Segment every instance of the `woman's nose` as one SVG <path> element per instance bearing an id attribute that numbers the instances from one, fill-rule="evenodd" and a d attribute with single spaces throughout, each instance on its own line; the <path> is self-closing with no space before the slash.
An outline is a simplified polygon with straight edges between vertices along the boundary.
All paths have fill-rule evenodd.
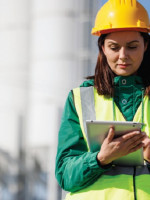
<path id="1" fill-rule="evenodd" d="M 119 53 L 119 59 L 123 60 L 127 59 L 128 55 L 127 51 L 125 47 L 121 47 Z"/>

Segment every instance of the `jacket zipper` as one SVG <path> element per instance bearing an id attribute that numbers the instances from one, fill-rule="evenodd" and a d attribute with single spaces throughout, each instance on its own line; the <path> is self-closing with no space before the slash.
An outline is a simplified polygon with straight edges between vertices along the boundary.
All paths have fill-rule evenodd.
<path id="1" fill-rule="evenodd" d="M 136 188 L 135 179 L 136 171 L 136 167 L 134 167 L 133 180 L 133 184 L 134 196 L 134 200 L 137 200 L 136 193 Z"/>

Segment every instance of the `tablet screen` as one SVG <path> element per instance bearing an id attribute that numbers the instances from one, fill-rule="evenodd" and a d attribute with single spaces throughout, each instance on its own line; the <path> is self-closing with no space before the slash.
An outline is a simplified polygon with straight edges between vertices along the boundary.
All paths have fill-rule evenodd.
<path id="1" fill-rule="evenodd" d="M 126 122 L 108 121 L 101 121 L 93 120 L 95 121 L 89 120 L 86 121 L 87 131 L 87 135 L 89 147 L 91 152 L 95 152 L 100 150 L 100 147 L 108 133 L 109 129 L 109 128 L 113 126 L 115 129 L 115 136 L 118 137 L 123 134 L 136 130 L 141 130 L 142 124 L 143 123 L 131 122 Z M 143 165 L 144 163 L 143 154 L 143 150 L 142 148 L 137 151 L 129 154 L 118 159 L 114 161 L 114 164 L 120 165 L 131 166 Z"/>

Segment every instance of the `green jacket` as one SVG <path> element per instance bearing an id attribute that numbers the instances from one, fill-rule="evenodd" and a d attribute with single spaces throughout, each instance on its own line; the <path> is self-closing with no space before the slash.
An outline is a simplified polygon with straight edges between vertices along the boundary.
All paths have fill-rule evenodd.
<path id="1" fill-rule="evenodd" d="M 109 165 L 103 168 L 97 163 L 96 157 L 98 152 L 92 153 L 87 151 L 87 146 L 82 133 L 77 112 L 74 103 L 73 95 L 72 90 L 68 96 L 65 106 L 61 122 L 58 139 L 58 148 L 56 160 L 56 177 L 60 186 L 65 190 L 73 192 L 80 190 L 90 185 L 96 181 L 105 171 L 109 171 L 111 167 Z M 135 113 L 142 99 L 142 94 L 141 90 L 143 87 L 140 77 L 132 76 L 127 78 L 127 82 L 125 85 L 123 81 L 123 77 L 115 77 L 115 95 L 114 99 L 116 104 L 123 114 L 125 118 L 129 121 L 133 119 Z M 89 80 L 84 82 L 80 87 L 86 87 L 93 86 L 94 82 L 93 80 Z M 128 103 L 125 104 L 124 98 Z"/>

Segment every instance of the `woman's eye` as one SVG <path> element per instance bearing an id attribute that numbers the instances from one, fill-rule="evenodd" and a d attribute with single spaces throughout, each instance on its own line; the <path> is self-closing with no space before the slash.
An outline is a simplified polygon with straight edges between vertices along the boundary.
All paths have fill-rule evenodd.
<path id="1" fill-rule="evenodd" d="M 129 49 L 136 49 L 138 47 L 136 46 L 128 46 Z"/>
<path id="2" fill-rule="evenodd" d="M 120 50 L 119 49 L 119 47 L 115 46 L 111 46 L 110 49 L 114 51 Z"/>

